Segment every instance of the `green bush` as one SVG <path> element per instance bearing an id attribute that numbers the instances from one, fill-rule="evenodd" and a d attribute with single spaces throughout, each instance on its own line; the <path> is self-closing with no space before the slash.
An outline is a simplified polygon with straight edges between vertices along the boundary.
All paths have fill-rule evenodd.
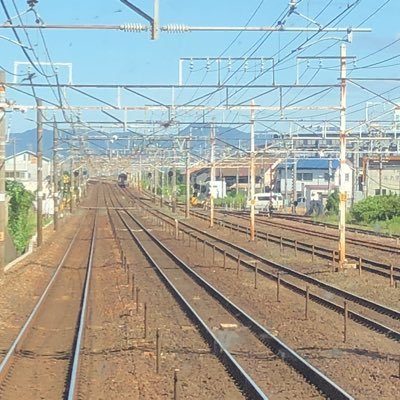
<path id="1" fill-rule="evenodd" d="M 29 191 L 25 189 L 22 183 L 15 181 L 6 181 L 6 190 L 9 197 L 8 210 L 8 229 L 10 234 L 13 239 L 16 248 L 19 253 L 22 253 L 25 249 L 33 233 L 32 218 L 31 219 L 32 209 L 32 203 L 34 199 L 34 195 Z"/>
<path id="2" fill-rule="evenodd" d="M 369 197 L 355 204 L 350 210 L 350 214 L 353 221 L 359 223 L 371 223 L 379 221 L 388 221 L 400 215 L 400 196 L 396 195 L 390 195 L 386 196 L 381 196 Z"/>
<path id="3" fill-rule="evenodd" d="M 245 193 L 239 191 L 237 195 L 235 192 L 229 192 L 227 196 L 223 198 L 221 198 L 215 199 L 215 205 L 218 206 L 223 206 L 244 207 L 246 203 L 247 198 Z"/>
<path id="4" fill-rule="evenodd" d="M 339 212 L 339 195 L 338 191 L 335 191 L 329 195 L 327 199 L 326 208 L 327 212 L 331 215 L 337 215 Z"/>

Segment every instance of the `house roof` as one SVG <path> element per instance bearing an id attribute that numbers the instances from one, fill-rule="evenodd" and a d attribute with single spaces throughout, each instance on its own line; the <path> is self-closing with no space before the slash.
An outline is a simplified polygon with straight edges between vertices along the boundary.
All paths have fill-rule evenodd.
<path id="1" fill-rule="evenodd" d="M 297 159 L 297 170 L 305 169 L 328 170 L 329 166 L 329 162 L 331 162 L 331 168 L 335 170 L 339 167 L 339 160 L 335 159 L 311 158 L 309 159 Z M 287 167 L 290 171 L 293 167 L 293 162 L 289 160 Z M 286 167 L 285 163 L 281 163 L 278 168 L 281 169 L 285 169 Z"/>
<path id="2" fill-rule="evenodd" d="M 35 152 L 28 150 L 24 150 L 26 151 L 22 151 L 15 154 L 15 157 L 20 156 L 18 155 L 29 154 L 33 156 L 33 157 L 37 157 L 37 154 Z M 6 157 L 6 160 L 9 160 L 14 158 L 14 155 L 13 155 Z M 42 156 L 42 159 L 48 161 L 50 161 L 50 159 L 44 156 Z"/>
<path id="3" fill-rule="evenodd" d="M 339 167 L 339 160 L 335 159 L 334 160 L 314 158 L 315 159 L 299 159 L 297 162 L 297 169 L 328 169 L 329 167 L 329 162 L 331 162 L 331 168 L 336 169 Z"/>

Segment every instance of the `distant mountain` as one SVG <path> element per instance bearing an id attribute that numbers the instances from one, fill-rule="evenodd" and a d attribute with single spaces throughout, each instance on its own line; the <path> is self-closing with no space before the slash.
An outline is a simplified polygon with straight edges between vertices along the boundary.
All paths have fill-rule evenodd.
<path id="1" fill-rule="evenodd" d="M 142 139 L 127 139 L 133 135 L 129 132 L 118 132 L 115 136 L 116 139 L 103 139 L 98 137 L 86 143 L 87 136 L 83 134 L 76 140 L 71 141 L 71 135 L 61 131 L 59 145 L 61 152 L 65 154 L 70 142 L 78 150 L 82 145 L 92 147 L 96 152 L 105 154 L 108 150 L 127 149 L 129 145 L 132 150 L 151 145 L 155 145 L 166 148 L 172 146 L 170 141 L 159 140 L 160 135 L 157 135 L 158 138 L 146 137 Z M 250 134 L 233 127 L 216 126 L 217 147 L 219 151 L 224 148 L 235 147 L 244 150 L 250 150 Z M 192 136 L 191 147 L 191 151 L 195 153 L 200 153 L 202 149 L 209 148 L 210 132 L 210 128 L 209 124 L 193 124 L 179 131 L 178 136 Z M 36 152 L 37 148 L 37 131 L 34 129 L 19 133 L 10 133 L 9 140 L 6 145 L 6 156 L 13 156 L 13 140 L 16 139 L 16 153 L 26 150 Z M 45 157 L 52 158 L 53 137 L 53 132 L 45 129 L 43 133 L 43 154 Z M 272 135 L 265 132 L 255 132 L 255 146 L 262 147 L 271 139 Z M 68 144 L 63 138 L 68 137 Z M 109 137 L 112 138 L 112 132 Z"/>
<path id="2" fill-rule="evenodd" d="M 6 157 L 12 156 L 14 151 L 13 146 L 14 148 L 13 140 L 16 140 L 15 146 L 16 150 L 16 153 L 26 150 L 36 152 L 37 148 L 36 130 L 30 130 L 20 133 L 10 133 L 9 140 L 6 144 Z M 52 131 L 44 130 L 43 135 L 43 156 L 50 158 L 52 157 L 53 135 Z"/>
<path id="3" fill-rule="evenodd" d="M 238 129 L 234 127 L 230 127 L 216 126 L 215 129 L 217 141 L 224 142 L 239 148 L 244 149 L 250 149 L 250 133 Z M 200 138 L 204 141 L 209 141 L 210 135 L 210 124 L 201 125 L 195 124 L 197 125 L 190 125 L 184 129 L 179 132 L 179 136 L 187 136 L 191 135 L 196 141 L 195 137 Z M 256 146 L 264 144 L 272 136 L 264 132 L 255 132 L 255 142 Z"/>
<path id="4" fill-rule="evenodd" d="M 9 138 L 6 144 L 6 157 L 12 156 L 14 151 L 14 145 L 13 140 L 16 139 L 15 147 L 16 153 L 27 150 L 35 152 L 37 151 L 37 133 L 36 128 L 19 133 L 10 133 Z M 59 133 L 59 148 L 60 153 L 65 155 L 70 144 L 79 150 L 81 145 L 88 146 L 88 145 L 85 140 L 82 144 L 82 139 L 85 139 L 85 134 L 80 135 L 80 138 L 71 141 L 73 134 L 66 131 Z M 122 146 L 122 144 L 115 140 L 103 139 L 95 139 L 89 146 L 92 146 L 105 154 L 107 148 L 112 149 L 120 148 L 127 145 L 125 141 Z M 53 154 L 53 131 L 44 129 L 42 142 L 43 150 L 43 154 L 45 157 L 52 158 Z M 65 140 L 66 137 L 69 141 Z"/>

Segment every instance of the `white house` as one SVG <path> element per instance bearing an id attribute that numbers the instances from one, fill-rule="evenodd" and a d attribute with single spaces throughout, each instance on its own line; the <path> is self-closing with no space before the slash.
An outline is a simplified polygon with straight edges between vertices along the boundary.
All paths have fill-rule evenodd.
<path id="1" fill-rule="evenodd" d="M 15 180 L 22 183 L 26 189 L 34 193 L 37 191 L 37 155 L 33 152 L 28 150 L 16 154 L 15 157 L 13 155 L 5 159 L 5 176 L 7 180 L 13 180 L 15 175 Z M 42 171 L 43 181 L 42 185 L 43 189 L 43 214 L 49 215 L 53 213 L 52 186 L 50 178 L 51 174 L 51 160 L 43 156 L 42 161 Z M 34 201 L 34 205 L 36 206 L 36 201 Z"/>
<path id="2" fill-rule="evenodd" d="M 10 180 L 14 179 L 14 164 L 15 166 L 15 179 L 23 184 L 26 189 L 35 192 L 37 189 L 37 155 L 33 152 L 28 150 L 18 153 L 14 156 L 7 157 L 5 161 L 5 175 L 6 179 Z M 48 180 L 51 173 L 51 160 L 43 156 L 42 161 L 43 191 L 46 192 L 48 188 Z M 15 158 L 15 164 L 13 163 Z"/>
<path id="3" fill-rule="evenodd" d="M 339 160 L 335 159 L 317 158 L 301 159 L 292 160 L 280 164 L 277 171 L 277 186 L 284 197 L 289 201 L 305 198 L 307 205 L 307 209 L 311 201 L 317 201 L 324 204 L 328 194 L 339 187 L 340 174 L 339 173 Z M 345 167 L 345 182 L 343 182 L 345 192 L 346 192 L 349 204 L 353 196 L 353 170 L 350 162 L 346 162 Z M 295 199 L 292 198 L 295 193 Z"/>

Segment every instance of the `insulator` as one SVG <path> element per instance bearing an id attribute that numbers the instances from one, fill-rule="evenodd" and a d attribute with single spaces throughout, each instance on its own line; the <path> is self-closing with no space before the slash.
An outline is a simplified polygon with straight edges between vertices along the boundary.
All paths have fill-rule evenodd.
<path id="1" fill-rule="evenodd" d="M 190 59 L 190 70 L 193 70 L 194 66 L 193 59 Z"/>
<path id="2" fill-rule="evenodd" d="M 180 33 L 189 32 L 190 30 L 189 26 L 181 24 L 168 24 L 166 25 L 161 27 L 160 30 L 165 32 L 172 33 Z"/>
<path id="3" fill-rule="evenodd" d="M 232 71 L 231 70 L 232 64 L 231 58 L 229 58 L 228 63 L 228 72 Z"/>
<path id="4" fill-rule="evenodd" d="M 137 23 L 126 23 L 128 24 L 124 24 L 120 25 L 119 29 L 125 32 L 139 32 L 148 30 L 148 27 L 144 25 Z"/>
<path id="5" fill-rule="evenodd" d="M 319 63 L 319 68 L 322 68 L 323 64 L 322 60 L 320 58 Z"/>
<path id="6" fill-rule="evenodd" d="M 244 65 L 244 72 L 247 72 L 248 68 L 248 62 L 246 61 Z"/>
<path id="7" fill-rule="evenodd" d="M 206 68 L 207 72 L 210 68 L 210 63 L 209 59 L 207 59 Z"/>

